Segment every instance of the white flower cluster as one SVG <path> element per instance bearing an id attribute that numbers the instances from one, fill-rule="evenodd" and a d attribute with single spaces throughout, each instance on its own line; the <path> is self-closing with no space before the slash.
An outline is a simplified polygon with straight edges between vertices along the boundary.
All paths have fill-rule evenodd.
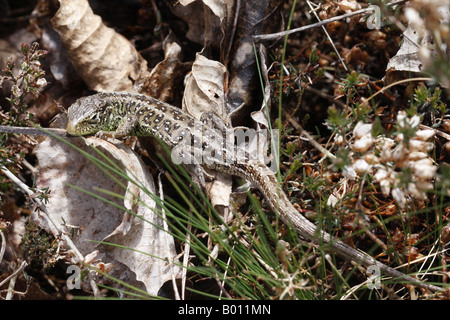
<path id="1" fill-rule="evenodd" d="M 353 130 L 354 140 L 350 148 L 363 155 L 358 158 L 353 154 L 354 161 L 351 166 L 347 166 L 344 170 L 344 174 L 347 178 L 354 179 L 360 174 L 367 173 L 373 174 L 373 179 L 378 183 L 384 195 L 391 195 L 402 209 L 406 206 L 407 196 L 411 196 L 421 200 L 426 199 L 426 191 L 433 188 L 432 180 L 435 176 L 437 167 L 428 155 L 435 145 L 429 141 L 435 134 L 434 130 L 417 130 L 421 119 L 417 115 L 410 118 L 402 110 L 397 117 L 397 124 L 400 128 L 407 128 L 416 129 L 414 136 L 406 140 L 402 133 L 396 135 L 395 140 L 381 135 L 377 137 L 372 137 L 372 124 L 358 123 Z M 410 173 L 406 183 L 401 176 Z"/>

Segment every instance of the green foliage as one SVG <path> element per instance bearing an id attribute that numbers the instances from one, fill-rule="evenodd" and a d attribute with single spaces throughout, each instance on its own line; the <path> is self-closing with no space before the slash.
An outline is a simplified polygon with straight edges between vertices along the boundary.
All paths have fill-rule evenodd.
<path id="1" fill-rule="evenodd" d="M 30 221 L 25 224 L 26 229 L 25 233 L 22 238 L 22 242 L 21 244 L 28 261 L 36 266 L 46 268 L 51 266 L 55 260 L 56 255 L 58 247 L 58 243 L 53 236 L 49 234 Z"/>
<path id="2" fill-rule="evenodd" d="M 341 79 L 339 83 L 341 87 L 340 89 L 342 93 L 346 95 L 347 99 L 347 105 L 349 105 L 353 99 L 354 97 L 358 95 L 358 91 L 357 89 L 358 85 L 362 83 L 362 77 L 358 72 L 354 71 L 347 74 L 346 78 Z"/>
<path id="3" fill-rule="evenodd" d="M 12 82 L 13 84 L 11 88 L 11 96 L 7 99 L 11 106 L 9 114 L 9 117 L 3 116 L 2 122 L 5 124 L 14 125 L 18 125 L 19 117 L 24 114 L 27 108 L 26 98 L 31 95 L 35 99 L 37 99 L 41 90 L 47 85 L 47 83 L 44 77 L 46 73 L 41 69 L 41 65 L 39 59 L 43 58 L 48 53 L 44 50 L 39 49 L 39 45 L 34 42 L 31 46 L 24 43 L 21 47 L 21 52 L 23 57 L 17 77 L 14 73 L 15 63 L 10 57 L 6 57 L 6 67 L 2 70 L 5 76 L 0 76 L 0 88 L 5 80 Z M 26 118 L 31 118 L 33 115 L 28 114 Z M 25 120 L 22 124 L 28 124 Z"/>
<path id="4" fill-rule="evenodd" d="M 418 114 L 426 114 L 432 124 L 433 127 L 437 127 L 441 124 L 443 119 L 448 113 L 447 108 L 447 104 L 442 101 L 442 91 L 440 87 L 427 87 L 424 85 L 419 85 L 414 91 L 413 98 L 410 109 L 408 111 L 409 115 Z"/>
<path id="5" fill-rule="evenodd" d="M 7 101 L 9 101 L 9 107 L 5 106 L 0 106 L 0 122 L 2 125 L 21 126 L 27 126 L 32 125 L 33 115 L 26 112 L 27 104 L 28 98 L 37 99 L 41 90 L 46 86 L 45 73 L 42 69 L 39 60 L 45 56 L 47 51 L 39 49 L 38 43 L 33 43 L 31 46 L 27 44 L 22 44 L 21 48 L 21 52 L 23 56 L 19 72 L 15 72 L 16 63 L 10 57 L 6 58 L 6 67 L 2 70 L 5 75 L 0 75 L 0 89 L 5 81 L 12 82 L 11 94 Z M 26 147 L 10 139 L 8 134 L 4 133 L 0 133 L 0 165 L 9 168 L 13 170 L 18 167 L 26 152 Z M 4 182 L 0 180 L 0 190 L 8 189 Z"/>
<path id="6" fill-rule="evenodd" d="M 330 128 L 329 129 L 338 134 L 344 137 L 348 130 L 348 125 L 350 124 L 350 120 L 347 116 L 346 112 L 343 110 L 334 107 L 330 107 L 328 110 L 328 117 L 326 121 L 326 125 Z"/>

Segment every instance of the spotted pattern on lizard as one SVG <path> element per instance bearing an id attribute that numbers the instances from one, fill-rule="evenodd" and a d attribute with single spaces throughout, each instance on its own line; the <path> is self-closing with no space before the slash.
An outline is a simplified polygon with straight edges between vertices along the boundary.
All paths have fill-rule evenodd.
<path id="1" fill-rule="evenodd" d="M 208 128 L 180 109 L 158 100 L 144 95 L 119 92 L 113 93 L 100 93 L 77 100 L 68 110 L 68 119 L 67 132 L 72 135 L 81 135 L 96 134 L 102 136 L 122 137 L 127 135 L 148 136 L 157 137 L 173 149 L 186 139 L 191 141 L 202 140 L 201 136 Z M 279 186 L 275 175 L 267 166 L 260 162 L 255 161 L 228 163 L 217 161 L 204 166 L 209 168 L 246 179 L 258 188 L 274 212 L 278 213 L 284 222 L 293 226 L 301 236 L 313 242 L 318 242 L 322 241 L 327 244 L 327 249 L 334 252 L 343 257 L 350 259 L 367 267 L 375 265 L 385 274 L 433 291 L 442 291 L 442 288 L 422 282 L 410 276 L 404 274 L 376 260 L 367 254 L 353 248 L 318 228 L 301 214 L 292 204 Z M 202 148 L 208 147 L 202 144 Z"/>

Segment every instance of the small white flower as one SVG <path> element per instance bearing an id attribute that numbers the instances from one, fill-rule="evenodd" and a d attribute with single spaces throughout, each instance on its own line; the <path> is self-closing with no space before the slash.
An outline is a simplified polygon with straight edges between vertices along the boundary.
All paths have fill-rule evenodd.
<path id="1" fill-rule="evenodd" d="M 410 153 L 409 152 L 408 160 L 413 161 L 421 160 L 422 159 L 427 158 L 428 154 L 424 152 L 418 151 L 414 151 Z"/>
<path id="2" fill-rule="evenodd" d="M 380 161 L 379 157 L 373 152 L 368 152 L 364 154 L 363 158 L 367 163 L 371 165 L 375 165 L 379 163 Z"/>
<path id="3" fill-rule="evenodd" d="M 421 200 L 423 200 L 427 197 L 425 191 L 432 189 L 433 185 L 431 183 L 427 182 L 417 181 L 419 182 L 412 182 L 408 184 L 408 192 L 415 197 Z"/>
<path id="4" fill-rule="evenodd" d="M 339 199 L 335 196 L 332 194 L 331 194 L 328 199 L 326 205 L 330 207 L 333 207 L 338 203 Z"/>
<path id="5" fill-rule="evenodd" d="M 411 166 L 417 178 L 424 180 L 429 180 L 435 177 L 435 174 L 437 170 L 437 166 L 434 166 L 433 162 L 430 158 L 426 158 L 417 161 L 411 162 Z"/>
<path id="6" fill-rule="evenodd" d="M 44 88 L 47 84 L 47 82 L 45 78 L 41 78 L 36 81 L 36 86 L 39 88 Z"/>
<path id="7" fill-rule="evenodd" d="M 343 170 L 343 176 L 351 180 L 355 180 L 357 176 L 357 175 L 354 169 L 350 166 L 345 166 Z"/>
<path id="8" fill-rule="evenodd" d="M 404 124 L 407 118 L 407 115 L 405 111 L 400 111 L 397 115 L 396 119 L 399 124 Z"/>
<path id="9" fill-rule="evenodd" d="M 372 132 L 372 128 L 373 124 L 365 124 L 364 122 L 360 121 L 356 124 L 356 125 L 353 131 L 353 134 L 356 140 Z"/>
<path id="10" fill-rule="evenodd" d="M 434 147 L 434 145 L 433 143 L 420 140 L 416 139 L 410 139 L 409 144 L 409 150 L 412 151 L 420 151 L 427 152 L 431 151 Z"/>
<path id="11" fill-rule="evenodd" d="M 400 127 L 404 127 L 408 126 L 414 128 L 419 126 L 421 120 L 419 116 L 417 115 L 415 115 L 410 118 L 409 119 L 405 111 L 400 111 L 397 116 L 397 122 Z"/>
<path id="12" fill-rule="evenodd" d="M 391 191 L 392 196 L 395 200 L 399 206 L 400 208 L 404 208 L 406 205 L 406 197 L 404 193 L 401 189 L 397 188 L 393 188 L 392 193 Z"/>
<path id="13" fill-rule="evenodd" d="M 416 138 L 423 141 L 426 141 L 430 139 L 436 134 L 435 130 L 431 129 L 425 129 L 423 130 L 418 130 L 415 135 L 416 135 Z"/>
<path id="14" fill-rule="evenodd" d="M 371 171 L 372 167 L 372 166 L 367 163 L 366 160 L 362 159 L 357 159 L 353 164 L 353 168 L 356 172 L 360 173 L 364 172 L 368 172 Z"/>
<path id="15" fill-rule="evenodd" d="M 380 184 L 381 189 L 382 193 L 386 196 L 389 195 L 391 186 L 391 181 L 390 183 L 389 179 L 384 179 L 379 182 Z"/>
<path id="16" fill-rule="evenodd" d="M 386 163 L 390 161 L 391 161 L 392 157 L 392 151 L 388 149 L 383 149 L 380 154 L 380 159 L 382 163 Z"/>
<path id="17" fill-rule="evenodd" d="M 370 133 L 356 140 L 355 141 L 352 146 L 355 151 L 362 153 L 366 152 L 373 144 L 375 140 L 374 139 Z"/>
<path id="18" fill-rule="evenodd" d="M 414 128 L 419 126 L 421 121 L 420 117 L 418 115 L 414 115 L 408 122 L 410 125 L 410 126 Z"/>
<path id="19" fill-rule="evenodd" d="M 361 5 L 356 1 L 351 1 L 343 0 L 339 2 L 339 5 L 341 9 L 347 12 L 355 11 L 361 9 Z"/>
<path id="20" fill-rule="evenodd" d="M 374 175 L 374 179 L 379 182 L 387 178 L 388 177 L 388 173 L 385 169 L 381 168 L 382 169 L 377 170 L 376 174 Z"/>
<path id="21" fill-rule="evenodd" d="M 393 139 L 385 137 L 386 136 L 378 136 L 376 139 L 376 143 L 377 147 L 381 149 L 386 148 L 391 148 L 395 145 L 395 141 Z"/>
<path id="22" fill-rule="evenodd" d="M 396 162 L 398 167 L 407 157 L 408 157 L 408 150 L 405 145 L 406 144 L 400 143 L 392 152 L 391 157 L 392 161 Z"/>
<path id="23" fill-rule="evenodd" d="M 341 145 L 343 144 L 344 140 L 343 136 L 339 134 L 337 134 L 334 139 L 335 143 L 340 146 Z"/>

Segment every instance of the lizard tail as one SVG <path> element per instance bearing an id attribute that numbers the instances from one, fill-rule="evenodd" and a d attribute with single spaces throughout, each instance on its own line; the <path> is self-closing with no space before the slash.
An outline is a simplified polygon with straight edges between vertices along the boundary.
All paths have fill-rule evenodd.
<path id="1" fill-rule="evenodd" d="M 387 275 L 410 283 L 415 286 L 421 287 L 428 290 L 440 292 L 445 291 L 440 287 L 425 283 L 411 276 L 409 276 L 378 261 L 366 253 L 358 250 L 333 237 L 328 233 L 319 229 L 299 212 L 292 204 L 285 193 L 280 188 L 275 174 L 264 164 L 256 163 L 251 163 L 247 164 L 234 164 L 232 168 L 228 168 L 228 172 L 232 174 L 240 177 L 250 182 L 262 192 L 264 197 L 268 202 L 272 210 L 278 213 L 280 217 L 286 224 L 291 225 L 295 228 L 299 235 L 315 243 L 327 243 L 328 251 L 334 252 L 343 258 L 352 260 L 367 267 L 373 266 L 377 266 L 381 272 Z"/>

